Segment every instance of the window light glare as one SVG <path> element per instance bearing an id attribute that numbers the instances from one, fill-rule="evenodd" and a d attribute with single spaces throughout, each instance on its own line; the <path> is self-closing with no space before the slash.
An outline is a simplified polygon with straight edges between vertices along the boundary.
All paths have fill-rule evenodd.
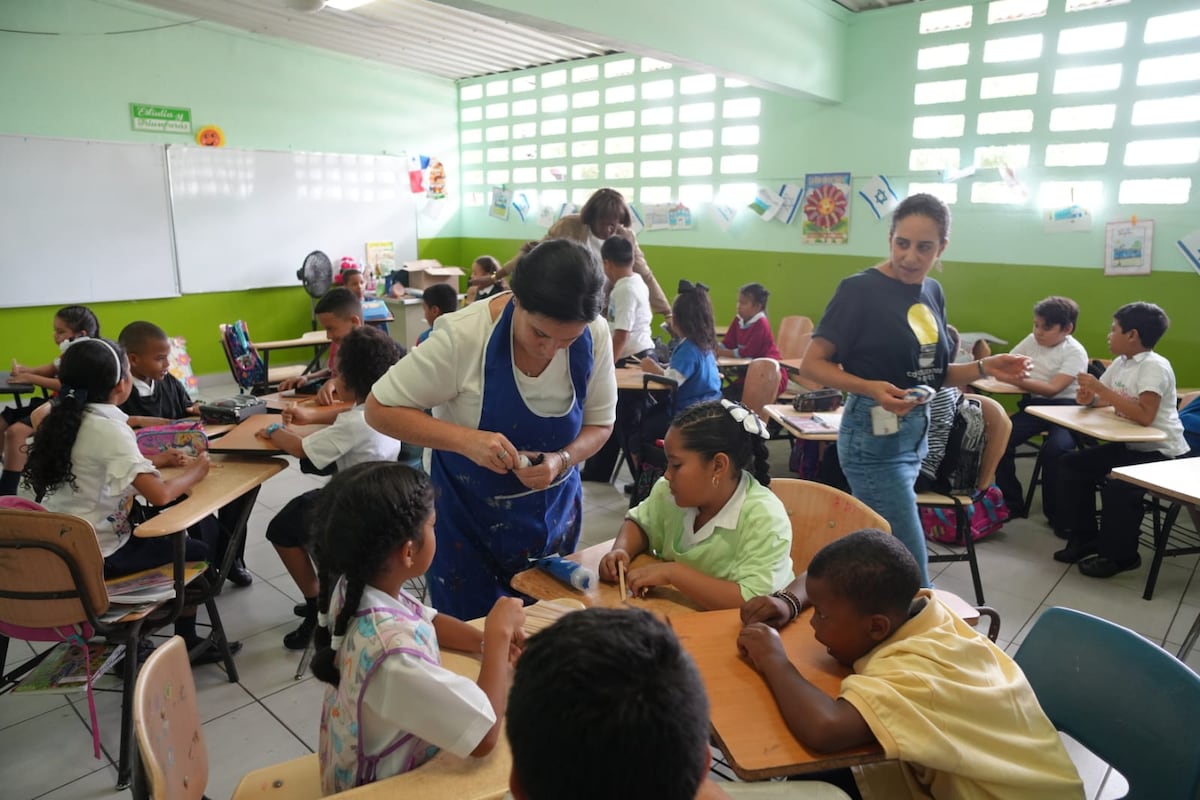
<path id="1" fill-rule="evenodd" d="M 1126 144 L 1124 164 L 1130 166 L 1183 164 L 1192 164 L 1200 160 L 1200 138 L 1181 138 L 1177 139 L 1166 139 L 1133 141 Z"/>
<path id="2" fill-rule="evenodd" d="M 722 156 L 720 160 L 720 173 L 724 175 L 747 174 L 752 174 L 758 171 L 758 155 L 746 154 L 744 155 L 734 155 Z"/>
<path id="3" fill-rule="evenodd" d="M 649 82 L 642 84 L 642 98 L 646 100 L 653 100 L 671 98 L 674 94 L 674 81 L 669 79 Z"/>
<path id="4" fill-rule="evenodd" d="M 1001 146 L 981 147 L 975 148 L 974 165 L 980 168 L 995 168 L 1006 165 L 1015 169 L 1026 168 L 1029 162 L 1030 147 L 1026 145 L 1005 145 Z"/>
<path id="5" fill-rule="evenodd" d="M 608 62 L 604 66 L 604 78 L 610 78 L 623 77 L 632 75 L 635 70 L 635 60 L 631 58 L 627 58 Z"/>
<path id="6" fill-rule="evenodd" d="M 745 97 L 725 100 L 722 105 L 722 119 L 749 118 L 759 116 L 761 109 L 761 100 L 757 97 Z M 680 119 L 682 120 L 682 109 Z"/>
<path id="7" fill-rule="evenodd" d="M 501 141 L 506 140 L 509 136 L 509 127 L 505 125 L 488 127 L 485 132 L 486 140 L 490 142 L 495 141 Z"/>
<path id="8" fill-rule="evenodd" d="M 611 104 L 629 102 L 635 99 L 636 93 L 635 87 L 631 85 L 616 86 L 605 88 L 605 104 Z"/>
<path id="9" fill-rule="evenodd" d="M 1112 128 L 1115 120 L 1116 104 L 1103 104 L 1054 108 L 1051 112 L 1049 127 L 1051 131 L 1105 130 Z"/>
<path id="10" fill-rule="evenodd" d="M 679 87 L 680 93 L 685 95 L 700 94 L 714 91 L 716 87 L 716 76 L 709 74 L 702 74 L 700 75 L 694 75 L 681 78 Z"/>
<path id="11" fill-rule="evenodd" d="M 634 152 L 635 140 L 633 136 L 622 136 L 620 137 L 611 137 L 605 140 L 605 146 L 604 150 L 606 155 L 621 154 L 626 154 Z"/>
<path id="12" fill-rule="evenodd" d="M 962 136 L 965 128 L 965 114 L 951 115 L 927 116 L 915 118 L 913 124 L 913 138 L 918 139 L 952 138 Z"/>
<path id="13" fill-rule="evenodd" d="M 938 183 L 911 182 L 908 188 L 908 196 L 924 193 L 934 195 L 950 206 L 958 201 L 958 183 Z"/>
<path id="14" fill-rule="evenodd" d="M 645 178 L 667 178 L 671 177 L 673 168 L 673 162 L 669 159 L 663 160 L 651 160 L 643 161 L 640 166 L 640 177 Z"/>
<path id="15" fill-rule="evenodd" d="M 1032 34 L 985 41 L 983 59 L 985 63 L 999 63 L 1031 59 L 1039 57 L 1042 53 L 1043 41 L 1043 34 Z"/>
<path id="16" fill-rule="evenodd" d="M 977 181 L 971 184 L 971 202 L 977 204 L 1023 204 L 1026 199 L 1019 188 L 1002 181 L 994 182 Z"/>
<path id="17" fill-rule="evenodd" d="M 674 106 L 662 106 L 660 107 L 643 109 L 641 113 L 641 125 L 646 126 L 669 125 L 674 122 Z"/>
<path id="18" fill-rule="evenodd" d="M 526 139 L 535 137 L 537 134 L 537 124 L 533 122 L 514 124 L 512 127 L 512 139 Z"/>
<path id="19" fill-rule="evenodd" d="M 929 170 L 938 171 L 958 168 L 960 161 L 960 148 L 919 148 L 910 150 L 909 169 L 915 171 Z"/>
<path id="20" fill-rule="evenodd" d="M 1045 16 L 1049 0 L 993 0 L 988 5 L 988 24 L 997 24 Z"/>
<path id="21" fill-rule="evenodd" d="M 721 132 L 721 142 L 722 146 L 744 146 L 757 145 L 759 142 L 759 126 L 755 125 L 748 125 L 746 126 L 736 126 L 723 128 Z"/>
<path id="22" fill-rule="evenodd" d="M 1066 0 L 1065 12 L 1077 12 L 1112 6 L 1127 4 L 1131 0 Z"/>
<path id="23" fill-rule="evenodd" d="M 557 118 L 553 119 L 546 119 L 541 124 L 541 136 L 555 136 L 565 134 L 567 129 L 567 120 L 564 118 Z"/>
<path id="24" fill-rule="evenodd" d="M 489 164 L 497 162 L 503 162 L 508 160 L 509 152 L 509 148 L 505 147 L 498 147 L 496 148 L 489 148 L 487 151 L 487 160 Z"/>
<path id="25" fill-rule="evenodd" d="M 1108 24 L 1089 26 L 1060 31 L 1057 48 L 1058 54 L 1074 54 L 1122 48 L 1126 40 L 1127 25 L 1124 21 Z"/>
<path id="26" fill-rule="evenodd" d="M 326 0 L 325 7 L 344 11 L 351 10 L 374 1 L 372 0 Z"/>
<path id="27" fill-rule="evenodd" d="M 460 100 L 467 101 L 477 100 L 483 98 L 483 86 L 480 84 L 461 86 L 460 91 Z"/>
<path id="28" fill-rule="evenodd" d="M 669 69 L 673 66 L 668 62 L 649 57 L 643 57 L 641 60 L 641 72 L 646 73 Z"/>
<path id="29" fill-rule="evenodd" d="M 486 85 L 485 92 L 488 97 L 501 96 L 508 94 L 509 83 L 507 80 L 491 81 Z"/>
<path id="30" fill-rule="evenodd" d="M 598 64 L 592 64 L 572 68 L 571 73 L 572 83 L 580 83 L 592 81 L 599 78 L 600 68 Z"/>
<path id="31" fill-rule="evenodd" d="M 1200 52 L 1188 54 L 1146 59 L 1142 60 L 1139 64 L 1137 78 L 1137 85 L 1153 85 L 1200 79 Z"/>
<path id="32" fill-rule="evenodd" d="M 1032 110 L 1024 109 L 1015 110 L 979 113 L 977 124 L 977 133 L 987 135 L 1013 133 L 1026 133 L 1031 131 L 1033 127 L 1034 116 Z"/>
<path id="33" fill-rule="evenodd" d="M 919 24 L 919 33 L 924 34 L 968 28 L 972 25 L 973 7 L 968 5 L 921 13 Z"/>
<path id="34" fill-rule="evenodd" d="M 1167 179 L 1132 179 L 1121 181 L 1117 198 L 1120 204 L 1187 204 L 1190 193 L 1191 178 L 1169 178 Z"/>
<path id="35" fill-rule="evenodd" d="M 1101 181 L 1045 181 L 1040 185 L 1038 195 L 1038 206 L 1043 209 L 1061 208 L 1072 205 L 1078 205 L 1094 210 L 1103 203 L 1103 186 Z"/>
<path id="36" fill-rule="evenodd" d="M 681 176 L 704 176 L 711 175 L 713 170 L 712 157 L 694 157 L 692 158 L 681 158 L 678 162 L 678 174 Z"/>
<path id="37" fill-rule="evenodd" d="M 571 127 L 572 133 L 577 133 L 594 132 L 599 130 L 599 117 L 596 115 L 587 115 L 583 116 L 573 116 L 571 122 Z"/>
<path id="38" fill-rule="evenodd" d="M 1105 142 L 1079 142 L 1075 143 L 1064 143 L 1047 145 L 1044 164 L 1049 167 L 1054 166 L 1068 167 L 1077 166 L 1101 166 L 1107 163 L 1109 144 Z"/>
<path id="39" fill-rule="evenodd" d="M 651 152 L 660 152 L 670 150 L 673 146 L 674 139 L 673 134 L 667 133 L 662 134 L 651 134 L 641 136 L 640 143 L 640 149 L 642 153 Z"/>
<path id="40" fill-rule="evenodd" d="M 1108 64 L 1106 65 L 1058 69 L 1055 74 L 1053 89 L 1053 94 L 1064 94 L 1107 91 L 1120 87 L 1122 71 L 1122 64 Z"/>
<path id="41" fill-rule="evenodd" d="M 986 77 L 981 80 L 980 89 L 980 99 L 991 99 L 1035 95 L 1038 87 L 1038 72 Z"/>
<path id="42" fill-rule="evenodd" d="M 961 66 L 968 63 L 970 51 L 969 42 L 947 45 L 922 48 L 918 50 L 918 57 L 917 66 L 918 70 L 927 70 L 955 66 Z"/>
<path id="43" fill-rule="evenodd" d="M 641 202 L 650 204 L 655 203 L 666 203 L 672 201 L 672 189 L 668 186 L 643 186 L 639 195 Z"/>
<path id="44" fill-rule="evenodd" d="M 704 129 L 698 130 L 683 131 L 679 135 L 679 147 L 685 149 L 694 149 L 711 147 L 713 143 L 713 133 L 711 130 Z"/>
<path id="45" fill-rule="evenodd" d="M 537 183 L 537 167 L 521 167 L 512 169 L 512 179 L 514 183 L 523 184 Z"/>
<path id="46" fill-rule="evenodd" d="M 680 185 L 678 198 L 679 202 L 690 208 L 693 208 L 699 205 L 711 202 L 713 197 L 713 187 L 708 184 Z"/>
<path id="47" fill-rule="evenodd" d="M 1136 126 L 1200 121 L 1200 95 L 1186 96 L 1136 101 L 1133 106 L 1132 115 L 1132 124 Z"/>
<path id="48" fill-rule="evenodd" d="M 1147 20 L 1144 36 L 1145 43 L 1159 43 L 1173 41 L 1200 36 L 1200 9 L 1153 17 Z"/>
<path id="49" fill-rule="evenodd" d="M 632 180 L 634 177 L 634 164 L 631 162 L 610 162 L 605 165 L 605 180 Z"/>
<path id="50" fill-rule="evenodd" d="M 679 106 L 678 111 L 678 118 L 681 123 L 703 122 L 712 120 L 715 112 L 715 105 L 710 102 Z"/>
<path id="51" fill-rule="evenodd" d="M 924 105 L 964 101 L 966 96 L 966 79 L 957 79 L 953 80 L 917 83 L 914 88 L 914 105 Z"/>

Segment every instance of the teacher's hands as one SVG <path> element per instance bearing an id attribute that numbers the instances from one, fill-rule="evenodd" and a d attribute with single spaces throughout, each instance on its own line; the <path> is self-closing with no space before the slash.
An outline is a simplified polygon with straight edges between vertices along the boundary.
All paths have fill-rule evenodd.
<path id="1" fill-rule="evenodd" d="M 499 474 L 507 473 L 518 465 L 519 452 L 503 434 L 489 431 L 477 430 L 468 433 L 459 452 L 479 466 Z"/>
<path id="2" fill-rule="evenodd" d="M 550 486 L 557 478 L 561 474 L 563 461 L 556 454 L 544 453 L 523 452 L 519 455 L 518 462 L 514 463 L 512 472 L 525 487 L 534 490 L 543 490 Z M 521 455 L 525 456 L 530 465 L 525 467 L 520 466 L 520 459 Z"/>
<path id="3" fill-rule="evenodd" d="M 981 361 L 984 367 L 986 374 L 1001 381 L 1015 384 L 1027 377 L 1033 365 L 1032 359 L 1027 356 L 1008 354 L 1000 354 L 987 357 Z"/>
<path id="4" fill-rule="evenodd" d="M 917 402 L 906 395 L 908 390 L 899 388 L 887 381 L 869 381 L 870 389 L 870 397 L 875 400 L 878 405 L 890 412 L 903 416 L 917 406 Z"/>

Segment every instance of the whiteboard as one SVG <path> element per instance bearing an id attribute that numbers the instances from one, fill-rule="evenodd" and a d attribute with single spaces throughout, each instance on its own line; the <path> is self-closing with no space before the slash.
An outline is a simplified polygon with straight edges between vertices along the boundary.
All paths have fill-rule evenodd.
<path id="1" fill-rule="evenodd" d="M 160 144 L 137 144 L 9 136 L 0 136 L 0 306 L 7 307 L 147 299 L 178 295 L 164 147 Z"/>
<path id="2" fill-rule="evenodd" d="M 307 253 L 321 249 L 337 264 L 339 258 L 348 255 L 363 263 L 367 241 L 394 241 L 397 264 L 417 257 L 416 205 L 409 189 L 406 158 L 394 156 L 259 151 L 170 145 L 167 149 L 180 288 L 186 293 L 224 291 L 281 286 L 301 286 L 296 273 Z"/>

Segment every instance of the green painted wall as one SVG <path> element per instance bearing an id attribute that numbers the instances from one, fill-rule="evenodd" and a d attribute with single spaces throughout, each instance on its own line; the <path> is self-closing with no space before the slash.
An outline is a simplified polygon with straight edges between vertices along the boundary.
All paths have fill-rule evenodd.
<path id="1" fill-rule="evenodd" d="M 132 132 L 127 103 L 137 101 L 192 108 L 194 125 L 217 124 L 224 129 L 230 147 L 348 153 L 437 153 L 454 173 L 457 161 L 457 101 L 453 82 L 204 23 L 119 35 L 114 32 L 167 25 L 185 18 L 122 0 L 6 0 L 0 4 L 0 133 L 117 141 L 188 143 L 190 136 Z M 257 339 L 288 338 L 310 328 L 310 300 L 299 285 L 293 288 L 195 295 L 152 301 L 96 304 L 104 332 L 114 337 L 129 320 L 148 319 L 187 339 L 197 373 L 226 372 L 216 325 L 242 318 Z M 0 357 L 45 364 L 54 354 L 49 328 L 55 307 L 0 309 Z M 440 217 L 420 216 L 420 235 L 457 234 L 457 215 L 450 202 Z M 40 273 L 38 264 L 0 273 L 0 283 L 54 279 L 51 269 Z M 12 32 L 53 32 L 57 35 Z"/>

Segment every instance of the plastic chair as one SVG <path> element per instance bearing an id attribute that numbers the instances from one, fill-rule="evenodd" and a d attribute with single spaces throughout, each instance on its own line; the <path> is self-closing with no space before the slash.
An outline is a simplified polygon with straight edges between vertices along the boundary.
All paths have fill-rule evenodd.
<path id="1" fill-rule="evenodd" d="M 765 411 L 765 406 L 775 402 L 780 384 L 780 363 L 772 358 L 754 358 L 746 368 L 744 387 L 741 402 L 766 422 L 770 418 Z"/>
<path id="2" fill-rule="evenodd" d="M 110 606 L 103 576 L 103 559 L 93 527 L 86 520 L 67 514 L 0 507 L 0 625 L 6 635 L 31 641 L 63 641 L 77 636 L 85 640 L 97 635 L 126 646 L 117 788 L 127 787 L 131 776 L 132 706 L 139 643 L 154 630 L 172 622 L 183 609 L 184 586 L 189 572 L 184 562 L 184 534 L 174 534 L 174 570 L 175 598 L 155 605 L 151 610 L 129 615 L 112 623 L 99 620 Z M 44 654 L 33 658 L 0 678 L 0 692 L 6 691 L 42 660 Z M 199 576 L 203 566 L 195 564 L 189 575 Z"/>
<path id="3" fill-rule="evenodd" d="M 963 552 L 931 552 L 928 557 L 928 563 L 939 563 L 965 561 L 969 563 L 977 603 L 982 606 L 985 602 L 974 542 L 969 531 L 969 516 L 965 510 L 974 500 L 973 494 L 945 494 L 934 492 L 922 492 L 917 495 L 917 507 L 933 507 L 952 508 L 955 516 L 958 540 L 964 543 Z M 971 398 L 980 402 L 985 426 L 986 441 L 980 461 L 979 477 L 975 486 L 988 486 L 994 481 L 996 468 L 1007 447 L 1012 424 L 1004 408 L 995 400 L 986 396 L 978 395 Z"/>
<path id="4" fill-rule="evenodd" d="M 1128 800 L 1194 800 L 1200 796 L 1200 738 L 1195 735 L 1195 720 L 1200 717 L 1200 677 L 1168 653 L 1132 631 L 1108 621 L 1074 610 L 1054 607 L 1042 613 L 1014 655 L 1051 722 L 1120 772 L 1129 784 Z"/>
<path id="5" fill-rule="evenodd" d="M 783 317 L 780 322 L 776 343 L 783 359 L 802 358 L 809 342 L 814 328 L 812 320 L 804 316 L 793 315 Z"/>
<path id="6" fill-rule="evenodd" d="M 209 763 L 188 653 L 182 639 L 176 636 L 150 654 L 139 675 L 134 692 L 134 722 L 142 771 L 134 785 L 133 800 L 202 800 L 207 783 Z M 241 780 L 233 796 L 235 800 L 260 797 L 278 800 L 315 800 L 321 796 L 318 756 L 313 754 L 251 772 Z"/>

